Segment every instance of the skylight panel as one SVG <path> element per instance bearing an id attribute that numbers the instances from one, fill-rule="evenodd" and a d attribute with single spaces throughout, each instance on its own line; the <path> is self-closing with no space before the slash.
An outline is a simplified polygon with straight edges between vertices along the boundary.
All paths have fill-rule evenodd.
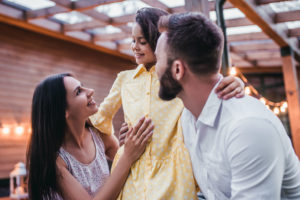
<path id="1" fill-rule="evenodd" d="M 139 9 L 143 7 L 151 7 L 147 4 L 145 4 L 145 3 L 138 0 L 128 0 L 126 1 L 115 3 L 105 5 L 101 5 L 95 8 L 95 10 L 101 13 L 103 13 L 109 16 L 110 17 L 120 17 L 120 16 L 133 14 Z"/>
<path id="2" fill-rule="evenodd" d="M 258 26 L 254 25 L 249 25 L 251 26 L 235 27 L 227 28 L 226 31 L 228 35 L 232 35 L 241 34 L 250 33 L 261 32 L 261 30 Z"/>
<path id="3" fill-rule="evenodd" d="M 52 7 L 56 5 L 55 2 L 53 2 L 49 0 L 3 0 L 3 2 L 19 7 L 20 7 L 31 10 L 38 10 L 40 9 Z"/>
<path id="4" fill-rule="evenodd" d="M 224 18 L 228 20 L 229 19 L 244 18 L 245 16 L 239 9 L 235 8 L 230 8 L 232 9 L 225 9 L 223 13 L 224 13 Z M 216 12 L 214 11 L 210 11 L 210 19 L 214 21 L 216 21 Z"/>
<path id="5" fill-rule="evenodd" d="M 94 29 L 89 30 L 87 31 L 97 35 L 98 34 L 109 34 L 118 33 L 122 32 L 122 30 L 118 28 L 111 25 L 109 25 L 104 27 L 98 28 L 96 28 Z"/>
<path id="6" fill-rule="evenodd" d="M 53 16 L 54 19 L 63 23 L 70 24 L 74 24 L 78 23 L 87 22 L 92 20 L 92 18 L 88 16 L 83 14 L 76 11 L 73 11 L 69 13 L 63 13 L 57 14 Z"/>
<path id="7" fill-rule="evenodd" d="M 276 13 L 292 11 L 296 10 L 300 10 L 300 0 L 297 0 L 293 1 L 288 1 L 282 2 L 270 3 L 269 5 Z"/>
<path id="8" fill-rule="evenodd" d="M 289 29 L 291 29 L 300 28 L 300 21 L 293 21 L 291 22 L 285 22 L 285 23 Z"/>
<path id="9" fill-rule="evenodd" d="M 185 0 L 158 0 L 168 6 L 170 8 L 182 6 L 186 5 L 185 4 Z"/>

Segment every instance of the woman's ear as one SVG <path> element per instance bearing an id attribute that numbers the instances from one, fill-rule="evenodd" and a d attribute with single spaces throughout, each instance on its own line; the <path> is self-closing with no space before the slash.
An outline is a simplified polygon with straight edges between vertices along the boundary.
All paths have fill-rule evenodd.
<path id="1" fill-rule="evenodd" d="M 65 112 L 65 118 L 68 119 L 69 117 L 69 113 L 67 109 Z"/>
<path id="2" fill-rule="evenodd" d="M 172 75 L 174 79 L 178 81 L 182 80 L 185 73 L 185 67 L 184 63 L 180 60 L 175 60 L 172 65 Z"/>

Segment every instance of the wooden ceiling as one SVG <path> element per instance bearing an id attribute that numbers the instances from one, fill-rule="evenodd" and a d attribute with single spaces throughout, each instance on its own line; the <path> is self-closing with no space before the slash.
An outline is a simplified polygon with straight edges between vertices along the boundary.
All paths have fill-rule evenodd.
<path id="1" fill-rule="evenodd" d="M 125 43 L 123 39 L 130 38 L 131 33 L 131 29 L 128 23 L 133 21 L 134 17 L 134 13 L 115 17 L 110 17 L 106 14 L 98 12 L 95 8 L 101 6 L 124 1 L 122 0 L 79 0 L 75 1 L 67 0 L 52 0 L 56 6 L 36 10 L 32 10 L 21 7 L 4 0 L 0 0 L 0 21 L 54 37 L 76 43 L 81 45 L 128 59 L 133 59 L 131 54 L 130 45 L 130 41 Z M 257 25 L 263 30 L 260 32 L 244 33 L 228 35 L 228 43 L 230 51 L 231 63 L 235 66 L 242 68 L 252 68 L 264 71 L 281 68 L 282 64 L 280 52 L 280 48 L 290 44 L 299 65 L 300 57 L 299 43 L 300 35 L 300 26 L 293 28 L 288 28 L 285 22 L 300 21 L 300 10 L 289 10 L 281 12 L 276 12 L 271 9 L 270 3 L 283 2 L 287 0 L 228 0 L 224 6 L 225 10 L 234 8 L 238 8 L 244 13 L 246 17 L 226 19 L 226 24 L 228 28 L 236 28 L 241 29 L 250 25 Z M 53 16 L 60 13 L 69 13 L 73 11 L 76 11 L 90 17 L 89 21 L 71 24 L 62 22 L 54 19 Z M 158 0 L 140 0 L 151 6 L 161 8 L 171 13 L 182 12 L 186 11 L 188 2 L 193 0 L 186 0 L 186 6 L 170 7 Z M 96 33 L 89 31 L 97 28 L 105 27 L 109 25 L 118 28 L 122 31 L 114 33 Z M 209 11 L 215 11 L 215 1 L 209 1 Z M 299 1 L 289 1 L 299 3 Z"/>

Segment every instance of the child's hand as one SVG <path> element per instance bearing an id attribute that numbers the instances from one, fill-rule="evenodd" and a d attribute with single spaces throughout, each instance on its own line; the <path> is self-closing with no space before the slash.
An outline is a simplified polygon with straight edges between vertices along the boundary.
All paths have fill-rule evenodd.
<path id="1" fill-rule="evenodd" d="M 128 125 L 125 121 L 122 125 L 120 130 L 119 131 L 119 146 L 122 146 L 125 142 L 126 134 L 129 129 Z"/>
<path id="2" fill-rule="evenodd" d="M 218 97 L 223 99 L 225 100 L 234 97 L 240 98 L 244 96 L 244 84 L 242 80 L 236 77 L 232 76 L 227 76 L 222 80 L 218 86 L 215 91 L 217 93 Z"/>

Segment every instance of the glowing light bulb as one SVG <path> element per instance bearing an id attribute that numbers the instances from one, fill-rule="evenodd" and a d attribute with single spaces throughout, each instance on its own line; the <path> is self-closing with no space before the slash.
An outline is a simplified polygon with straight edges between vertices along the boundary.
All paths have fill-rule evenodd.
<path id="1" fill-rule="evenodd" d="M 266 100 L 264 98 L 260 98 L 260 100 L 265 106 L 266 104 Z"/>
<path id="2" fill-rule="evenodd" d="M 287 102 L 285 102 L 282 104 L 282 108 L 283 107 L 287 108 L 288 106 Z"/>
<path id="3" fill-rule="evenodd" d="M 286 112 L 286 108 L 283 104 L 280 108 L 280 110 L 283 114 L 284 113 Z"/>
<path id="4" fill-rule="evenodd" d="M 16 126 L 15 133 L 18 135 L 22 135 L 24 132 L 24 127 L 20 126 L 18 126 L 17 128 Z"/>
<path id="5" fill-rule="evenodd" d="M 234 75 L 233 76 L 237 75 L 237 71 L 235 67 L 231 67 L 230 70 L 230 75 Z"/>
<path id="6" fill-rule="evenodd" d="M 275 107 L 273 111 L 277 116 L 280 112 L 279 108 L 277 107 Z"/>
<path id="7" fill-rule="evenodd" d="M 4 135 L 8 135 L 10 132 L 10 128 L 6 127 L 5 126 L 2 130 L 2 132 Z"/>
<path id="8" fill-rule="evenodd" d="M 245 94 L 250 95 L 251 93 L 251 89 L 249 87 L 245 87 Z"/>

